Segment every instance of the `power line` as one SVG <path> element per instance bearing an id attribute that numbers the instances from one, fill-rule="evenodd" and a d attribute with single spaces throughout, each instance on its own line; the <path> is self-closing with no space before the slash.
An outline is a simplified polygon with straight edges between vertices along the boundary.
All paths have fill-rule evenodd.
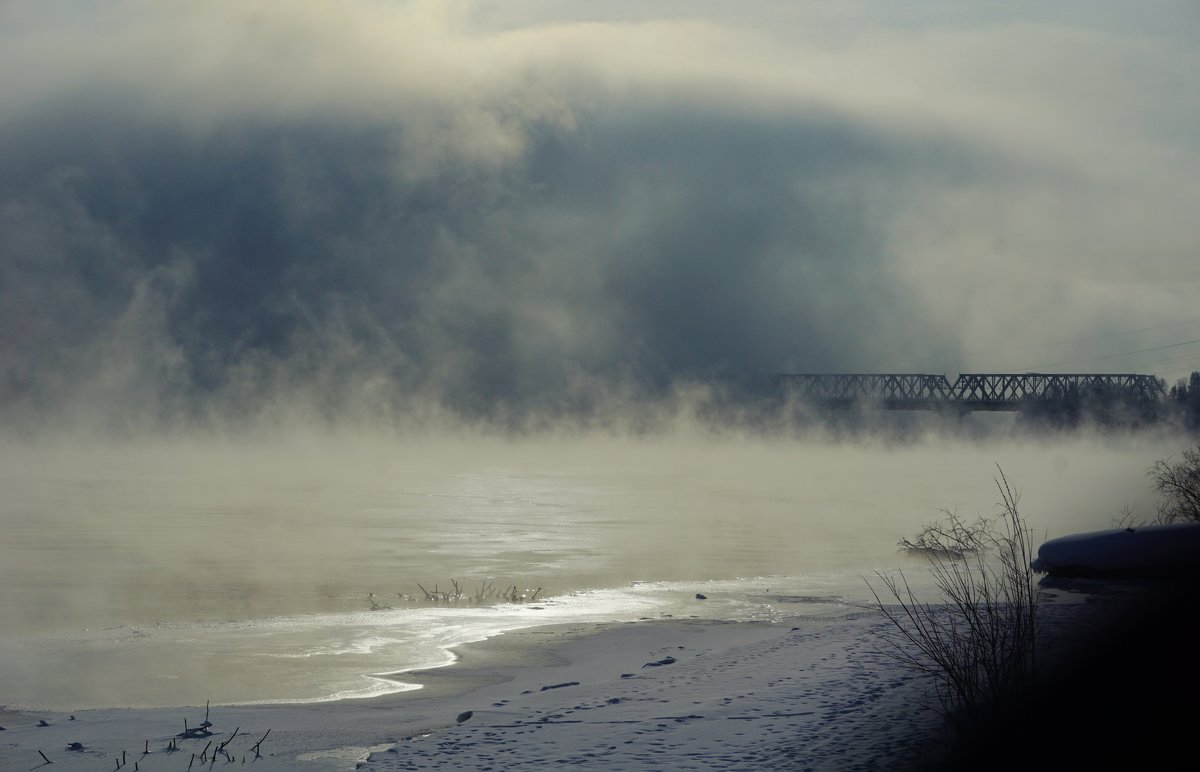
<path id="1" fill-rule="evenodd" d="M 1200 318 L 1159 325 L 1118 333 L 1109 333 L 1064 341 L 1040 344 L 1014 349 L 1010 349 L 1001 353 L 1020 353 L 1026 351 L 1090 342 L 1160 330 L 1200 322 Z M 984 355 L 965 357 L 968 358 L 980 358 Z"/>
<path id="2" fill-rule="evenodd" d="M 1049 368 L 1110 359 L 1139 354 L 1154 351 L 1170 349 L 1193 344 L 1200 343 L 1200 338 L 1168 345 L 1147 348 L 1113 354 L 1062 361 L 1054 363 L 1036 365 L 1030 369 L 1035 371 L 1044 368 Z"/>
<path id="3" fill-rule="evenodd" d="M 1105 340 L 1199 323 L 1200 318 L 1186 320 L 1151 326 L 1122 332 L 1110 333 L 1054 342 L 1038 344 L 988 353 L 963 355 L 962 360 L 975 361 L 983 359 L 993 360 L 1027 352 L 1062 346 L 1075 345 L 1083 343 Z M 883 364 L 888 367 L 909 366 L 916 364 L 924 366 L 935 364 L 939 366 L 945 361 L 945 357 L 937 359 L 907 360 L 894 360 Z M 1050 367 L 1056 365 L 1041 365 L 1038 367 Z M 1111 355 L 1114 357 L 1122 355 Z"/>
<path id="4" fill-rule="evenodd" d="M 1177 357 L 1153 361 L 1145 365 L 1146 368 L 1156 368 L 1163 365 L 1174 365 L 1170 368 L 1161 375 L 1168 381 L 1178 380 L 1179 377 L 1186 377 L 1192 372 L 1200 369 L 1200 354 L 1190 354 Z"/>
<path id="5" fill-rule="evenodd" d="M 1178 362 L 1192 362 L 1200 365 L 1200 354 L 1188 354 L 1179 356 L 1156 360 L 1143 364 L 1147 367 Z"/>

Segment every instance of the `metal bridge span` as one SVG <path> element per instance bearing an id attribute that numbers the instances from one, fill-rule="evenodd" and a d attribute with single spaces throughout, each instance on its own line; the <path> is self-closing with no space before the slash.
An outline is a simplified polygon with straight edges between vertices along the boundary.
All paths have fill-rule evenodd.
<path id="1" fill-rule="evenodd" d="M 1019 411 L 1031 403 L 1101 396 L 1121 400 L 1157 400 L 1165 396 L 1164 383 L 1153 375 L 1123 374 L 1044 374 L 962 373 L 952 384 L 944 375 L 924 374 L 791 374 L 776 374 L 777 383 L 789 395 L 823 407 L 848 408 L 856 405 L 880 407 L 892 410 L 920 410 L 953 409 L 968 411 Z"/>

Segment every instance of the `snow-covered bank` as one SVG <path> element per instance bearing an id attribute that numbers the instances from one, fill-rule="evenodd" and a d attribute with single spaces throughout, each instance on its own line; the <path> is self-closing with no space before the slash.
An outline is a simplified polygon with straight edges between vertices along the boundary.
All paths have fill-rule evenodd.
<path id="1" fill-rule="evenodd" d="M 566 644 L 559 651 L 565 662 L 468 696 L 462 704 L 472 715 L 435 733 L 407 737 L 391 750 L 373 754 L 364 768 L 381 770 L 434 768 L 511 769 L 565 765 L 621 769 L 763 769 L 787 767 L 829 769 L 890 768 L 906 760 L 914 744 L 938 723 L 934 714 L 912 710 L 922 693 L 912 674 L 898 670 L 894 661 L 880 653 L 875 634 L 881 623 L 875 614 L 864 613 L 832 622 L 812 622 L 804 626 L 677 624 L 624 626 Z"/>
<path id="2" fill-rule="evenodd" d="M 578 627 L 564 639 L 561 631 L 528 630 L 462 648 L 460 664 L 417 675 L 428 689 L 376 699 L 305 705 L 212 706 L 212 736 L 175 740 L 179 752 L 167 752 L 172 737 L 203 720 L 204 709 L 100 710 L 68 714 L 0 712 L 0 769 L 29 769 L 43 762 L 37 751 L 44 751 L 58 770 L 95 769 L 123 756 L 140 770 L 186 770 L 194 752 L 197 760 L 240 730 L 227 749 L 231 760 L 253 762 L 259 770 L 347 770 L 370 755 L 364 769 L 439 768 L 510 769 L 571 763 L 593 768 L 746 769 L 786 765 L 830 769 L 896 765 L 939 721 L 934 713 L 913 709 L 923 687 L 878 650 L 875 633 L 883 623 L 874 613 L 855 612 L 836 619 L 810 619 L 797 628 L 784 624 L 683 621 Z M 250 747 L 270 728 L 256 761 Z M 558 643 L 539 647 L 538 638 Z M 85 749 L 66 750 L 75 741 Z"/>
<path id="3" fill-rule="evenodd" d="M 31 769 L 43 763 L 39 750 L 53 761 L 55 770 L 113 769 L 123 757 L 123 769 L 151 772 L 223 767 L 226 763 L 252 763 L 257 770 L 525 769 L 572 765 L 587 769 L 900 769 L 938 759 L 949 748 L 940 715 L 929 708 L 928 684 L 885 654 L 878 635 L 888 630 L 886 619 L 871 610 L 844 610 L 838 614 L 779 623 L 678 620 L 529 628 L 459 648 L 455 666 L 408 674 L 425 689 L 371 699 L 324 703 L 232 706 L 212 705 L 210 736 L 176 737 L 204 720 L 204 707 L 143 710 L 101 709 L 70 714 L 0 710 L 0 769 Z M 1138 594 L 1095 595 L 1052 589 L 1043 608 L 1048 632 L 1061 643 L 1054 658 L 1060 667 L 1082 658 L 1092 668 L 1082 680 L 1089 689 L 1048 693 L 1047 701 L 1029 706 L 1051 750 L 1080 750 L 1054 743 L 1060 732 L 1081 731 L 1073 715 L 1064 715 L 1058 705 L 1115 705 L 1103 697 L 1110 681 L 1088 650 L 1109 614 L 1139 607 Z M 1085 740 L 1106 734 L 1104 719 L 1092 715 Z M 228 754 L 213 761 L 212 751 L 223 743 Z M 1154 645 L 1154 628 L 1147 628 L 1144 644 Z M 265 735 L 258 759 L 251 748 Z M 1122 650 L 1127 661 L 1137 653 L 1133 647 Z"/>
<path id="4" fill-rule="evenodd" d="M 1200 524 L 1188 522 L 1163 525 L 1151 525 L 1114 529 L 1069 535 L 1049 540 L 1040 546 L 1033 568 L 1059 577 L 1120 576 L 1134 577 L 1195 575 L 1200 569 Z"/>
<path id="5" fill-rule="evenodd" d="M 880 638 L 890 624 L 876 611 L 843 606 L 826 614 L 749 622 L 682 620 L 609 623 L 582 620 L 560 626 L 528 628 L 457 648 L 457 664 L 403 676 L 425 687 L 415 692 L 319 704 L 212 706 L 210 730 L 190 733 L 205 718 L 204 707 L 50 713 L 0 710 L 0 768 L 26 771 L 52 759 L 56 771 L 124 767 L 153 772 L 250 762 L 259 770 L 415 770 L 419 768 L 464 768 L 500 770 L 561 766 L 711 770 L 906 768 L 927 766 L 949 751 L 940 715 L 930 708 L 929 684 L 888 656 Z M 1018 708 L 1021 722 L 980 726 L 949 760 L 980 768 L 1023 768 L 1048 759 L 1163 758 L 1183 733 L 1159 730 L 1186 715 L 1159 707 L 1163 689 L 1200 687 L 1186 662 L 1191 646 L 1178 621 L 1188 606 L 1177 581 L 1163 587 L 1089 581 L 1045 591 L 1041 610 L 1048 671 L 1036 698 Z M 1111 724 L 1149 714 L 1154 747 L 1109 748 Z M 1077 555 L 1097 539 L 1074 539 L 1070 553 Z"/>

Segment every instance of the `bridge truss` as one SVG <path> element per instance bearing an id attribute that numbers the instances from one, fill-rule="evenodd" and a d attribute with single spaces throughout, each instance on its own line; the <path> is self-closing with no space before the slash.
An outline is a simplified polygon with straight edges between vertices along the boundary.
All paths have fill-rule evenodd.
<path id="1" fill-rule="evenodd" d="M 1157 400 L 1165 396 L 1165 385 L 1153 375 L 1123 374 L 1046 374 L 962 373 L 952 384 L 944 375 L 924 374 L 779 374 L 776 381 L 789 395 L 822 407 L 847 408 L 859 405 L 895 410 L 928 410 L 950 408 L 968 411 L 1018 411 L 1034 403 L 1102 395 L 1123 400 Z"/>

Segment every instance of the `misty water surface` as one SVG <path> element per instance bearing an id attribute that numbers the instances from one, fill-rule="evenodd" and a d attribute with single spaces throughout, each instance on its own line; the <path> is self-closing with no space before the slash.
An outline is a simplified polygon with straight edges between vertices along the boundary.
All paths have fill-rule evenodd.
<path id="1" fill-rule="evenodd" d="M 706 581 L 788 577 L 745 584 L 747 598 L 770 586 L 812 588 L 849 603 L 867 602 L 865 575 L 898 567 L 920 574 L 920 563 L 897 553 L 896 542 L 948 508 L 970 516 L 994 511 L 996 463 L 1022 492 L 1022 509 L 1040 536 L 1109 527 L 1124 503 L 1153 512 L 1145 467 L 1174 448 L 1151 440 L 966 443 L 960 440 L 925 441 L 903 446 L 673 436 L 638 440 L 604 438 L 380 440 L 343 437 L 262 442 L 157 442 L 146 445 L 6 446 L 0 518 L 0 624 L 10 651 L 0 670 L 29 672 L 37 663 L 66 683 L 83 678 L 101 661 L 120 668 L 123 658 L 149 656 L 112 641 L 151 636 L 166 652 L 172 636 L 195 639 L 194 623 L 248 623 L 205 632 L 201 648 L 216 661 L 266 639 L 254 620 L 366 612 L 370 592 L 387 605 L 405 606 L 398 596 L 458 580 L 468 591 L 486 581 L 541 590 L 544 599 L 584 590 L 624 591 L 638 582 L 666 582 L 661 598 L 683 598 Z M 414 665 L 396 647 L 382 660 L 364 627 L 345 640 L 273 637 L 279 657 L 357 646 L 359 671 L 389 672 Z M 94 663 L 81 641 L 108 641 Z M 267 666 L 242 677 L 261 681 L 280 677 Z M 46 641 L 70 641 L 55 659 L 45 654 Z M 424 619 L 421 635 L 437 636 L 438 620 Z M 646 613 L 679 612 L 650 604 Z M 485 623 L 444 619 L 447 626 Z"/>

